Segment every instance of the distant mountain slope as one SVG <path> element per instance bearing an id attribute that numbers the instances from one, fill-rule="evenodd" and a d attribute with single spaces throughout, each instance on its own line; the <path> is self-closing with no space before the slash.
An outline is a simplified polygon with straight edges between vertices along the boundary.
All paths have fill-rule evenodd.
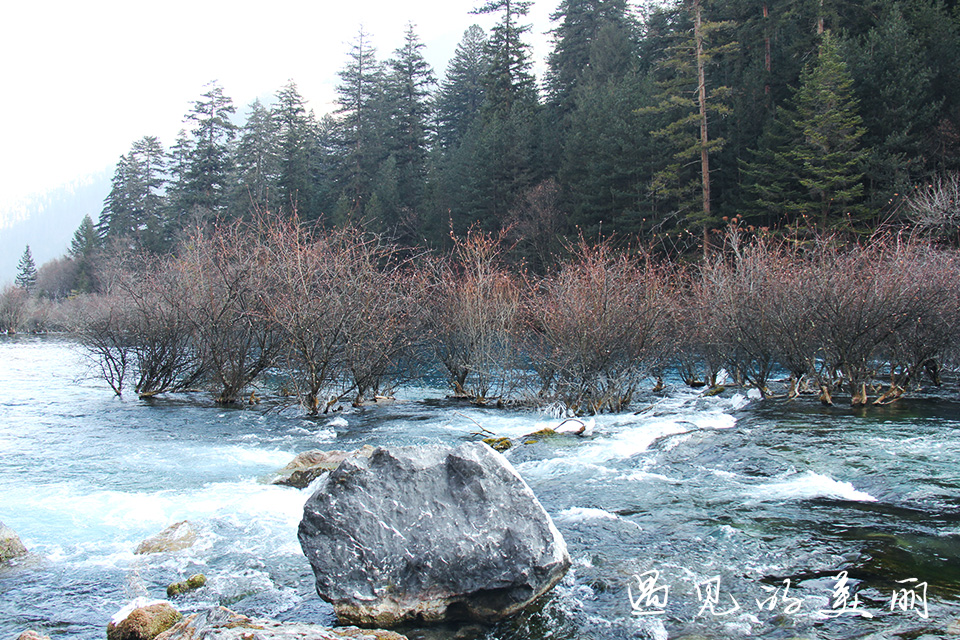
<path id="1" fill-rule="evenodd" d="M 111 170 L 106 169 L 99 173 L 33 197 L 6 211 L 0 212 L 0 287 L 10 283 L 16 278 L 18 262 L 28 244 L 37 266 L 62 255 L 67 251 L 73 235 L 85 215 L 89 215 L 96 221 L 103 206 L 103 202 L 110 190 Z"/>

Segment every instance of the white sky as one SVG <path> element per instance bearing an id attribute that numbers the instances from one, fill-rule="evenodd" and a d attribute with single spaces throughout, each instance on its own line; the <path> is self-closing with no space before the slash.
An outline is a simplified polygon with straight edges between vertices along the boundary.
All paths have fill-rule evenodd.
<path id="1" fill-rule="evenodd" d="M 371 35 L 380 61 L 387 60 L 401 43 L 406 24 L 412 21 L 439 80 L 465 29 L 475 22 L 488 29 L 494 18 L 468 14 L 482 0 L 432 0 L 423 3 L 392 0 L 317 1 L 169 0 L 148 3 L 136 0 L 16 0 L 5 4 L 0 32 L 0 214 L 22 198 L 112 167 L 136 139 L 154 134 L 168 147 L 183 125 L 183 118 L 209 81 L 217 79 L 242 115 L 255 97 L 270 97 L 291 78 L 317 115 L 329 111 L 339 70 L 345 66 L 349 49 L 361 25 Z M 549 18 L 560 0 L 536 0 L 529 18 L 539 75 L 548 47 Z"/>

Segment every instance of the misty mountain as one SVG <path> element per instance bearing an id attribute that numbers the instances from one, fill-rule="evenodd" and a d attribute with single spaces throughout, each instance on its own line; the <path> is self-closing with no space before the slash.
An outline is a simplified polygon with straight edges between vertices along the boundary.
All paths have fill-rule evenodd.
<path id="1" fill-rule="evenodd" d="M 16 276 L 18 263 L 25 247 L 29 245 L 37 266 L 66 253 L 74 233 L 85 215 L 90 215 L 96 223 L 110 188 L 111 169 L 105 169 L 100 172 L 66 185 L 61 186 L 22 201 L 16 206 L 0 212 L 0 286 L 10 285 Z"/>

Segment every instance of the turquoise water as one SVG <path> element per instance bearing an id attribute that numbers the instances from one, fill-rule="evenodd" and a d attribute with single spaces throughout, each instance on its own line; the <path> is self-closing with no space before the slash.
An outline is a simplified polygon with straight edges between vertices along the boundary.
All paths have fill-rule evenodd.
<path id="1" fill-rule="evenodd" d="M 937 396 L 857 413 L 848 408 L 823 408 L 813 400 L 760 402 L 734 392 L 707 399 L 682 386 L 638 400 L 635 413 L 596 418 L 591 437 L 560 437 L 514 447 L 507 455 L 550 512 L 566 540 L 575 565 L 567 577 L 535 610 L 493 628 L 460 630 L 461 636 L 486 639 L 743 637 L 778 638 L 941 637 L 960 614 L 960 405 L 955 385 Z M 237 410 L 217 407 L 202 393 L 150 400 L 119 398 L 91 377 L 73 342 L 56 337 L 0 337 L 0 520 L 17 531 L 34 556 L 0 571 L 0 638 L 12 638 L 28 627 L 63 638 L 102 638 L 108 619 L 135 596 L 164 597 L 166 585 L 202 571 L 209 585 L 175 601 L 184 613 L 219 603 L 252 616 L 332 624 L 332 610 L 315 595 L 311 573 L 295 536 L 308 491 L 268 485 L 265 481 L 297 453 L 309 449 L 352 449 L 367 444 L 456 443 L 472 439 L 478 425 L 523 443 L 523 436 L 560 421 L 546 415 L 463 406 L 444 401 L 442 389 L 408 389 L 394 405 L 346 410 L 334 418 L 307 420 L 296 411 L 266 404 Z M 199 542 L 187 552 L 135 557 L 138 542 L 183 519 L 199 529 Z M 453 629 L 433 633 L 453 638 Z"/>

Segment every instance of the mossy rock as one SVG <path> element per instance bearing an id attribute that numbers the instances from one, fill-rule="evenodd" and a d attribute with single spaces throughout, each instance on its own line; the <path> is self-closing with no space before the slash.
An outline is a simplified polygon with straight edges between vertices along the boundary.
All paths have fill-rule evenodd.
<path id="1" fill-rule="evenodd" d="M 559 435 L 554 429 L 547 427 L 526 435 L 524 437 L 527 444 L 531 441 L 535 442 L 542 439 L 557 437 Z"/>
<path id="2" fill-rule="evenodd" d="M 721 385 L 717 385 L 708 390 L 703 393 L 703 397 L 712 397 L 721 395 L 726 389 L 726 387 Z"/>
<path id="3" fill-rule="evenodd" d="M 22 543 L 20 539 L 14 531 L 0 522 L 0 563 L 8 561 L 22 556 L 27 555 L 28 551 Z"/>
<path id="4" fill-rule="evenodd" d="M 204 586 L 207 580 L 204 574 L 196 574 L 184 581 L 178 582 L 171 584 L 167 587 L 167 593 L 168 597 L 172 597 L 196 590 Z"/>
<path id="5" fill-rule="evenodd" d="M 483 442 L 487 444 L 496 451 L 503 452 L 511 448 L 512 446 L 512 442 L 509 438 L 503 437 L 492 437 L 483 439 Z"/>
<path id="6" fill-rule="evenodd" d="M 183 617 L 170 603 L 162 602 L 134 609 L 131 613 L 118 623 L 110 622 L 107 626 L 107 640 L 150 640 L 173 627 Z"/>

